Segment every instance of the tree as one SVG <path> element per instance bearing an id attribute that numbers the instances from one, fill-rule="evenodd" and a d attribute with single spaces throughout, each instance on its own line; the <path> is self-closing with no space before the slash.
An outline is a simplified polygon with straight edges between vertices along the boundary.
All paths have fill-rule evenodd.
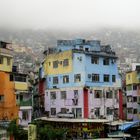
<path id="1" fill-rule="evenodd" d="M 27 131 L 23 129 L 20 125 L 17 124 L 17 120 L 19 119 L 15 119 L 11 121 L 7 129 L 8 135 L 10 136 L 10 140 L 14 140 L 12 139 L 17 140 L 27 140 L 28 139 L 28 135 Z"/>

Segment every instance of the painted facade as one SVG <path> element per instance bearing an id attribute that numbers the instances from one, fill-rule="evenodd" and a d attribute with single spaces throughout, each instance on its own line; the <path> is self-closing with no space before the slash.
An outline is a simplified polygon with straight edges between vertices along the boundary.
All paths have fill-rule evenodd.
<path id="1" fill-rule="evenodd" d="M 139 120 L 140 118 L 139 112 L 140 112 L 139 108 L 140 106 L 140 97 L 139 90 L 140 84 L 139 75 L 139 71 L 135 70 L 136 71 L 127 72 L 126 77 L 126 87 L 127 103 L 127 120 L 133 120 L 131 121 Z"/>
<path id="2" fill-rule="evenodd" d="M 18 109 L 19 109 L 16 103 L 15 87 L 14 83 L 11 79 L 11 77 L 10 75 L 12 71 L 12 61 L 13 63 L 12 51 L 9 47 L 9 43 L 4 42 L 0 42 L 0 119 L 3 120 L 11 120 L 15 118 L 17 118 L 18 114 Z"/>
<path id="3" fill-rule="evenodd" d="M 99 41 L 78 39 L 76 40 L 59 40 L 56 48 L 52 49 L 48 49 L 46 52 L 46 57 L 43 66 L 44 73 L 46 80 L 45 105 L 45 110 L 50 117 L 55 117 L 62 113 L 70 114 L 73 113 L 75 118 L 109 118 L 110 116 L 114 116 L 114 119 L 117 119 L 119 115 L 119 94 L 118 90 L 120 87 L 120 79 L 118 73 L 116 61 L 117 59 L 115 52 L 112 51 L 110 46 L 102 46 Z"/>
<path id="4" fill-rule="evenodd" d="M 18 115 L 20 119 L 19 120 L 19 124 L 23 126 L 28 126 L 28 123 L 30 123 L 32 118 L 32 94 L 30 90 L 29 89 L 29 85 L 27 79 L 27 74 L 17 73 L 19 72 L 14 72 L 12 73 L 14 84 L 15 82 L 16 97 L 16 101 L 19 106 L 19 110 Z"/>

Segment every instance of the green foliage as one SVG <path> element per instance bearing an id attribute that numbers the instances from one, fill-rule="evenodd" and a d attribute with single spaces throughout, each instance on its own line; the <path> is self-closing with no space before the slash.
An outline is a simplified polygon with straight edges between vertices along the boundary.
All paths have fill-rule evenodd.
<path id="1" fill-rule="evenodd" d="M 15 139 L 16 140 L 27 140 L 28 138 L 28 132 L 21 127 L 22 126 L 17 125 L 17 120 L 19 119 L 15 119 L 11 121 L 7 129 L 8 135 L 10 135 L 14 137 Z"/>
<path id="2" fill-rule="evenodd" d="M 40 128 L 38 132 L 39 134 L 40 140 L 47 140 L 45 139 L 50 140 L 63 140 L 64 138 L 64 136 L 67 131 L 67 129 L 61 129 L 63 128 L 57 129 L 56 129 L 49 125 L 45 125 L 45 126 Z"/>

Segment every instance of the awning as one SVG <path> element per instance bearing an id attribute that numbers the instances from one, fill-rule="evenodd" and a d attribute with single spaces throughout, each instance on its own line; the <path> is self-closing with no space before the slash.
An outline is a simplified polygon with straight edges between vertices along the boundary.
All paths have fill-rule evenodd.
<path id="1" fill-rule="evenodd" d="M 120 130 L 125 131 L 135 126 L 139 125 L 140 121 L 136 121 L 132 122 L 129 122 L 125 123 L 120 126 L 119 127 Z"/>

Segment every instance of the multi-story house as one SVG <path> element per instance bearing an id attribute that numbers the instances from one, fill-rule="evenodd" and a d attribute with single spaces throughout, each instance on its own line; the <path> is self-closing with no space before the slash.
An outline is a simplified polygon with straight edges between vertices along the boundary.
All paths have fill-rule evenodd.
<path id="1" fill-rule="evenodd" d="M 127 120 L 133 121 L 138 120 L 140 119 L 140 114 L 139 116 L 140 111 L 139 109 L 140 105 L 139 107 L 140 103 L 140 70 L 139 66 L 137 67 L 136 67 L 135 71 L 131 71 L 126 73 L 126 87 L 127 103 Z"/>
<path id="2" fill-rule="evenodd" d="M 18 114 L 18 109 L 19 109 L 16 103 L 15 87 L 14 83 L 11 78 L 12 69 L 13 61 L 13 52 L 11 48 L 11 44 L 4 42 L 1 41 L 0 44 L 0 120 L 11 120 L 15 118 L 17 118 Z"/>
<path id="3" fill-rule="evenodd" d="M 110 117 L 114 117 L 111 119 L 118 119 L 122 110 L 119 110 L 119 98 L 120 78 L 118 74 L 118 71 L 116 62 L 117 58 L 115 54 L 109 45 L 104 46 L 100 44 L 100 41 L 92 40 L 77 39 L 75 40 L 58 40 L 56 48 L 49 48 L 46 52 L 46 57 L 44 61 L 42 71 L 46 79 L 45 104 L 45 110 L 49 117 L 66 117 L 66 115 L 70 114 L 70 117 L 77 118 L 86 118 L 99 119 L 104 118 L 109 119 Z"/>
<path id="4" fill-rule="evenodd" d="M 28 75 L 23 73 L 18 72 L 18 70 L 16 66 L 14 66 L 13 69 L 13 71 L 10 76 L 12 81 L 14 82 L 15 86 L 16 102 L 19 107 L 18 115 L 19 119 L 19 124 L 23 126 L 28 126 L 28 123 L 31 122 L 32 116 L 32 90 L 30 85 L 28 81 Z"/>

